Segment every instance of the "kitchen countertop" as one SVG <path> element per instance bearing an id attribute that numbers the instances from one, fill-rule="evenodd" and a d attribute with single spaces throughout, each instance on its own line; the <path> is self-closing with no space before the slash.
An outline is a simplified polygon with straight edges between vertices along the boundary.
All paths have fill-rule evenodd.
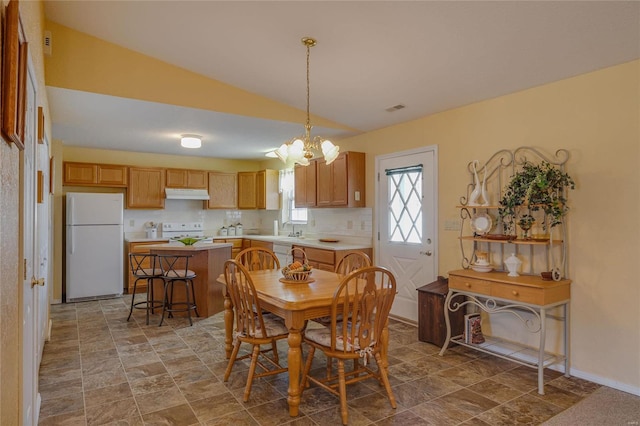
<path id="1" fill-rule="evenodd" d="M 150 249 L 157 250 L 176 250 L 195 251 L 199 251 L 215 249 L 225 247 L 231 247 L 234 245 L 231 243 L 204 243 L 192 245 L 187 246 L 181 243 L 164 243 L 160 244 L 145 246 Z"/>
<path id="2" fill-rule="evenodd" d="M 355 243 L 347 241 L 340 241 L 333 243 L 322 242 L 315 238 L 278 236 L 270 235 L 242 235 L 238 236 L 213 236 L 214 243 L 198 243 L 193 246 L 185 246 L 183 247 L 212 248 L 206 246 L 226 244 L 229 245 L 232 243 L 215 243 L 216 240 L 221 240 L 239 238 L 276 243 L 289 244 L 329 250 L 353 250 L 368 249 L 372 248 L 372 244 L 360 243 Z M 182 246 L 176 242 L 167 244 L 167 238 L 156 238 L 152 239 L 144 238 L 127 238 L 125 242 L 156 242 L 165 244 L 159 244 L 155 247 L 165 246 L 174 248 Z M 337 239 L 340 240 L 339 236 Z"/>

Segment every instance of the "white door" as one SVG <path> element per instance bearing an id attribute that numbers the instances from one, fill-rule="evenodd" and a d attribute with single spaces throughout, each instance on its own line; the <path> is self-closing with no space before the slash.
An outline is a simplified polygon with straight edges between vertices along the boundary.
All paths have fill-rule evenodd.
<path id="1" fill-rule="evenodd" d="M 51 201 L 49 184 L 50 168 L 48 141 L 45 139 L 44 143 L 37 143 L 37 165 L 39 181 L 36 186 L 41 193 L 42 198 L 38 200 L 36 211 L 36 227 L 35 233 L 37 240 L 37 259 L 38 271 L 36 277 L 45 278 L 42 286 L 35 287 L 36 297 L 38 301 L 36 311 L 37 318 L 36 323 L 36 333 L 38 345 L 37 356 L 37 364 L 39 365 L 42 357 L 45 341 L 48 337 L 49 303 L 49 295 L 52 279 L 52 271 L 50 259 L 51 250 L 50 245 L 52 232 L 50 202 Z"/>
<path id="2" fill-rule="evenodd" d="M 376 157 L 377 187 L 377 210 L 378 232 L 376 244 L 376 263 L 391 270 L 397 280 L 397 294 L 390 314 L 412 321 L 418 321 L 418 288 L 435 280 L 437 276 L 437 158 L 437 146 L 430 146 L 423 148 Z"/>
<path id="3" fill-rule="evenodd" d="M 38 242 L 36 230 L 37 154 L 35 137 L 36 113 L 36 95 L 33 69 L 29 60 L 26 85 L 26 107 L 24 141 L 25 148 L 22 154 L 23 209 L 22 216 L 24 265 L 25 271 L 22 289 L 23 296 L 22 311 L 22 334 L 23 338 L 22 369 L 23 382 L 22 403 L 23 425 L 37 425 L 39 407 L 37 387 L 38 373 L 38 333 L 36 328 L 39 286 L 33 287 L 32 283 L 43 277 L 36 275 L 40 273 L 38 262 Z"/>

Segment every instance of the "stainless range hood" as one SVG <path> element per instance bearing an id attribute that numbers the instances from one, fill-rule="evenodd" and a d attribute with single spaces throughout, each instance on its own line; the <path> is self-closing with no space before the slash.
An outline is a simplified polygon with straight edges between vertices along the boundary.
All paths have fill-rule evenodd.
<path id="1" fill-rule="evenodd" d="M 209 200 L 210 198 L 207 190 L 203 189 L 189 189 L 169 188 L 165 188 L 165 195 L 166 199 L 171 199 L 194 200 Z"/>

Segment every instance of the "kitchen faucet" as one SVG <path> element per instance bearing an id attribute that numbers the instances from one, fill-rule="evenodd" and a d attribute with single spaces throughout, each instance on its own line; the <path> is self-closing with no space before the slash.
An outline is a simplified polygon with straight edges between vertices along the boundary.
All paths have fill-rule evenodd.
<path id="1" fill-rule="evenodd" d="M 297 237 L 301 236 L 302 232 L 300 231 L 296 232 L 295 229 L 295 225 L 294 223 L 290 221 L 287 221 L 283 223 L 283 227 L 287 225 L 285 224 L 291 224 L 292 228 L 292 230 L 288 235 L 288 237 Z"/>

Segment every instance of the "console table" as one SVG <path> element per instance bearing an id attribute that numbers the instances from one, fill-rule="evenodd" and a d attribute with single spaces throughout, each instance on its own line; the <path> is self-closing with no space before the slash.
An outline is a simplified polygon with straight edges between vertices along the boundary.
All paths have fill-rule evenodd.
<path id="1" fill-rule="evenodd" d="M 447 329 L 446 339 L 440 353 L 441 357 L 452 342 L 538 369 L 538 394 L 544 394 L 543 372 L 545 367 L 563 361 L 565 376 L 569 377 L 569 320 L 570 280 L 548 281 L 542 280 L 539 276 L 527 275 L 511 277 L 505 272 L 496 271 L 484 273 L 466 269 L 462 269 L 449 272 L 449 290 L 445 303 L 445 321 Z M 506 313 L 521 321 L 527 331 L 531 333 L 539 333 L 539 341 L 537 349 L 502 340 L 492 336 L 480 344 L 466 343 L 462 335 L 452 336 L 449 314 L 464 308 L 468 305 L 473 305 L 490 314 Z M 549 315 L 549 310 L 561 306 L 562 316 L 552 316 L 563 323 L 563 354 L 554 354 L 545 351 L 546 333 L 546 320 Z M 533 314 L 533 318 L 526 318 L 523 313 Z M 458 295 L 464 296 L 464 301 L 460 302 Z"/>

